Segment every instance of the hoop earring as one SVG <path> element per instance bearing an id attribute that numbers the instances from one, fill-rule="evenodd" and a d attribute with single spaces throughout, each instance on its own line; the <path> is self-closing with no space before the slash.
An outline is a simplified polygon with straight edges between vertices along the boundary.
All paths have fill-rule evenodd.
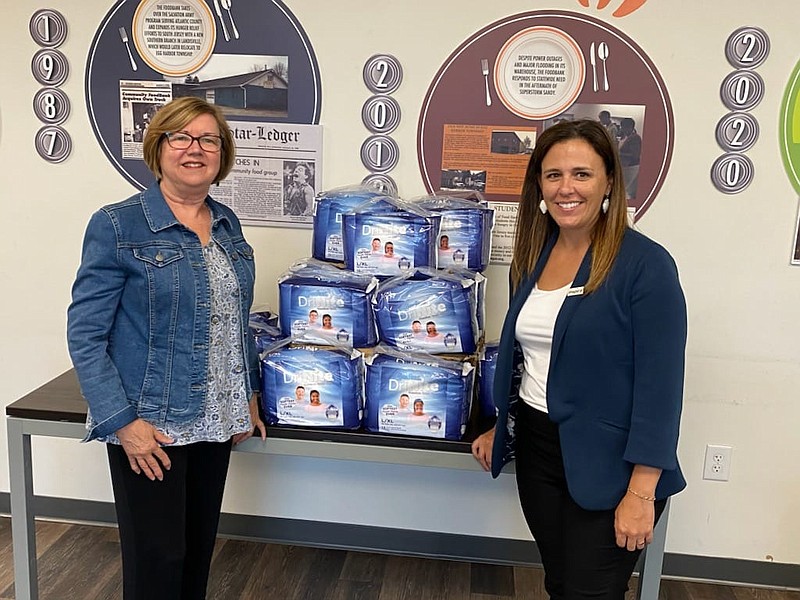
<path id="1" fill-rule="evenodd" d="M 605 195 L 601 207 L 602 212 L 605 214 L 608 212 L 610 203 L 610 199 L 609 195 Z"/>
<path id="2" fill-rule="evenodd" d="M 539 204 L 539 209 L 543 215 L 547 213 L 547 206 L 544 200 L 542 199 Z"/>

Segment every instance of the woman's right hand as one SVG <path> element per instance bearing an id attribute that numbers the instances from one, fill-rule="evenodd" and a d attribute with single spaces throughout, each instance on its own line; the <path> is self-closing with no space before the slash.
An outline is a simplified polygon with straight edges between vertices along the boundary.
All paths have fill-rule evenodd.
<path id="1" fill-rule="evenodd" d="M 475 459 L 478 461 L 485 471 L 491 471 L 492 452 L 495 434 L 495 426 L 492 429 L 482 434 L 472 442 L 472 453 Z"/>
<path id="2" fill-rule="evenodd" d="M 153 425 L 140 418 L 117 430 L 116 434 L 128 458 L 132 470 L 137 474 L 143 473 L 152 481 L 156 479 L 163 481 L 163 474 L 162 467 L 168 471 L 171 467 L 171 462 L 167 454 L 160 444 L 171 444 L 174 440 L 156 429 Z"/>

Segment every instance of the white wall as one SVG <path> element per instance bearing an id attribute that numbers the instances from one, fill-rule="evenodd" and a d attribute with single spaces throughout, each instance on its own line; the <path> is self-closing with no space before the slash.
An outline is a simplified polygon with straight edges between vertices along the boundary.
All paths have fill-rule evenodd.
<path id="1" fill-rule="evenodd" d="M 667 246 L 678 261 L 689 306 L 690 329 L 684 419 L 679 453 L 690 487 L 674 500 L 667 547 L 669 552 L 800 563 L 800 493 L 799 444 L 800 320 L 800 267 L 787 266 L 798 200 L 783 171 L 777 143 L 778 108 L 787 80 L 800 54 L 796 31 L 796 0 L 750 3 L 742 0 L 653 1 L 623 20 L 570 0 L 485 2 L 446 0 L 426 3 L 424 11 L 402 2 L 286 0 L 308 34 L 318 58 L 323 80 L 324 188 L 358 182 L 365 174 L 357 153 L 367 133 L 360 121 L 361 104 L 369 95 L 360 77 L 365 60 L 375 52 L 395 54 L 404 67 L 404 82 L 394 95 L 404 112 L 400 127 L 391 135 L 401 147 L 400 165 L 391 173 L 406 197 L 424 193 L 414 151 L 418 111 L 431 79 L 446 57 L 473 32 L 504 16 L 544 7 L 579 11 L 608 20 L 639 43 L 661 71 L 673 101 L 677 135 L 671 170 L 656 202 L 640 222 L 639 229 Z M 97 25 L 112 5 L 111 0 L 55 1 L 20 0 L 4 4 L 0 40 L 0 210 L 4 226 L 0 241 L 1 405 L 6 405 L 70 367 L 65 344 L 65 315 L 86 219 L 98 206 L 127 196 L 133 190 L 106 160 L 90 129 L 84 102 L 83 77 L 86 55 Z M 224 510 L 238 512 L 521 538 L 529 537 L 517 508 L 511 476 L 492 483 L 484 474 L 298 458 L 235 455 Z M 772 53 L 758 71 L 767 85 L 764 101 L 752 111 L 761 125 L 761 138 L 748 155 L 755 163 L 756 179 L 744 193 L 730 197 L 716 192 L 709 180 L 710 165 L 721 152 L 714 140 L 715 123 L 727 112 L 719 99 L 719 85 L 731 68 L 723 56 L 727 35 L 742 25 L 760 26 L 771 37 Z M 30 107 L 38 85 L 30 73 L 30 60 L 37 49 L 28 32 L 28 21 L 36 8 L 55 8 L 66 16 L 71 32 L 62 49 L 73 71 L 63 87 L 74 107 L 65 125 L 74 140 L 74 154 L 62 165 L 48 165 L 36 155 L 32 138 L 40 126 Z M 40 494 L 96 500 L 111 500 L 103 448 L 65 440 L 34 440 L 36 492 Z M 309 254 L 309 232 L 249 227 L 246 233 L 258 252 L 258 301 L 276 304 L 276 277 L 293 259 Z M 731 481 L 724 483 L 702 481 L 701 468 L 707 442 L 734 446 Z M 506 269 L 490 268 L 489 334 L 497 335 L 505 301 Z M 6 431 L 0 428 L 0 491 L 8 491 Z M 256 496 L 252 479 L 264 479 Z M 408 518 L 411 505 L 423 506 Z"/>

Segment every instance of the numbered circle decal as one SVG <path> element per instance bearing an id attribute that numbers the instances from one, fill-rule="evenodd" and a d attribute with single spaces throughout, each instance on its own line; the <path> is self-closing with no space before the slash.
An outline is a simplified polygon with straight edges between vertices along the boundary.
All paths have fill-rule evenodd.
<path id="1" fill-rule="evenodd" d="M 381 54 L 372 56 L 366 63 L 363 70 L 363 77 L 365 84 L 373 93 L 380 94 L 389 94 L 395 91 L 399 86 L 402 81 L 403 72 L 399 61 L 394 57 L 390 55 Z"/>
<path id="2" fill-rule="evenodd" d="M 758 123 L 754 117 L 748 113 L 736 112 L 727 115 L 720 120 L 716 129 L 716 139 L 718 143 L 724 150 L 734 152 L 743 152 L 750 149 L 754 145 L 758 138 L 759 134 L 759 127 Z"/>
<path id="3" fill-rule="evenodd" d="M 744 69 L 754 69 L 761 65 L 766 59 L 770 50 L 770 43 L 767 34 L 761 29 L 754 27 L 743 27 L 733 32 L 726 42 L 725 50 L 726 58 L 733 67 Z"/>
<path id="4" fill-rule="evenodd" d="M 34 112 L 41 121 L 47 124 L 54 125 L 60 124 L 64 122 L 70 113 L 70 103 L 68 98 L 64 92 L 57 88 L 42 88 L 34 97 L 33 104 Z"/>
<path id="5" fill-rule="evenodd" d="M 60 46 L 65 41 L 67 34 L 67 26 L 66 21 L 62 14 L 57 11 L 50 9 L 43 9 L 35 12 L 32 16 L 29 25 L 29 30 L 32 38 L 39 46 L 53 48 Z"/>
<path id="6" fill-rule="evenodd" d="M 726 76 L 722 83 L 721 90 L 721 98 L 726 107 L 732 110 L 749 110 L 758 105 L 763 98 L 764 92 L 764 83 L 762 78 L 755 72 L 744 70 L 738 70 Z"/>
<path id="7" fill-rule="evenodd" d="M 40 129 L 37 133 L 35 139 L 36 150 L 43 159 L 52 163 L 59 163 L 65 160 L 71 152 L 72 144 L 70 136 L 63 128 L 56 126 L 47 126 Z"/>
<path id="8" fill-rule="evenodd" d="M 383 95 L 376 95 L 368 99 L 365 103 L 362 109 L 362 121 L 367 128 L 373 133 L 388 134 L 395 130 L 400 121 L 400 107 L 396 100 L 389 96 Z"/>
<path id="9" fill-rule="evenodd" d="M 392 196 L 397 196 L 398 191 L 396 183 L 389 175 L 376 173 L 364 178 L 361 183 L 364 185 L 381 193 Z"/>
<path id="10" fill-rule="evenodd" d="M 730 194 L 738 193 L 742 191 L 751 183 L 754 176 L 754 168 L 752 162 L 745 155 L 736 153 L 731 153 L 720 156 L 712 165 L 711 174 L 711 179 L 717 189 L 723 193 Z"/>
<path id="11" fill-rule="evenodd" d="M 60 51 L 53 49 L 42 49 L 37 52 L 32 59 L 31 70 L 34 77 L 41 85 L 48 86 L 59 86 L 65 82 L 69 74 L 69 64 L 65 56 Z"/>
<path id="12" fill-rule="evenodd" d="M 360 154 L 363 165 L 369 170 L 378 173 L 384 173 L 393 169 L 397 164 L 399 160 L 399 149 L 397 144 L 391 137 L 380 135 L 368 137 L 362 145 Z"/>

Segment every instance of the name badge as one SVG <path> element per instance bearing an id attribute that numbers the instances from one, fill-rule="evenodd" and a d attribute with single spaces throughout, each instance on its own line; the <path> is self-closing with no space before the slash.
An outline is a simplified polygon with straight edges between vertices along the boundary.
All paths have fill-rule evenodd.
<path id="1" fill-rule="evenodd" d="M 567 297 L 583 295 L 584 291 L 584 286 L 580 286 L 578 287 L 570 288 L 567 293 Z"/>

